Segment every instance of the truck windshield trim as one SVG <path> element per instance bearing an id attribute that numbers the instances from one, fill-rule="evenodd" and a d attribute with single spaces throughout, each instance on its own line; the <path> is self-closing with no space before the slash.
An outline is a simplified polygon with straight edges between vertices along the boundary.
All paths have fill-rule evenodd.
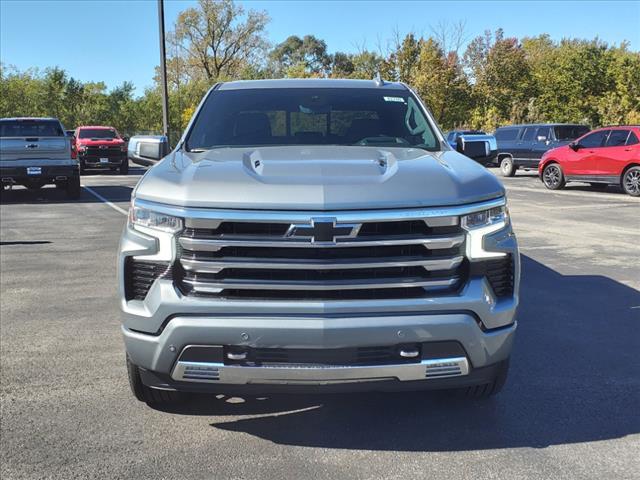
<path id="1" fill-rule="evenodd" d="M 435 130 L 416 98 L 407 90 L 395 90 L 391 92 L 380 89 L 365 88 L 359 89 L 303 88 L 290 89 L 272 89 L 222 90 L 212 91 L 198 113 L 186 138 L 185 147 L 187 151 L 200 151 L 218 148 L 242 148 L 262 146 L 361 146 L 419 148 L 431 151 L 439 151 L 440 143 Z"/>

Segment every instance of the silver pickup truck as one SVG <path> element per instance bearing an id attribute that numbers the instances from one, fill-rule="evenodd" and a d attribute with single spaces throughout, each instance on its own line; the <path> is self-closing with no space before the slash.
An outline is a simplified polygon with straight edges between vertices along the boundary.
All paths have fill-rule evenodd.
<path id="1" fill-rule="evenodd" d="M 504 188 L 495 176 L 448 145 L 427 109 L 407 85 L 374 80 L 248 80 L 217 84 L 206 95 L 176 148 L 144 175 L 133 192 L 129 219 L 119 246 L 119 288 L 130 385 L 137 399 L 153 404 L 183 401 L 188 392 L 217 392 L 229 394 L 261 394 L 279 392 L 451 389 L 476 398 L 498 393 L 505 382 L 515 330 L 520 267 L 517 244 L 509 219 Z"/>
<path id="2" fill-rule="evenodd" d="M 71 137 L 66 133 L 59 120 L 52 118 L 1 118 L 0 123 L 0 176 L 3 190 L 10 189 L 15 185 L 21 185 L 30 189 L 35 190 L 52 183 L 59 188 L 65 189 L 69 198 L 75 199 L 79 198 L 81 191 L 78 161 L 71 156 Z"/>

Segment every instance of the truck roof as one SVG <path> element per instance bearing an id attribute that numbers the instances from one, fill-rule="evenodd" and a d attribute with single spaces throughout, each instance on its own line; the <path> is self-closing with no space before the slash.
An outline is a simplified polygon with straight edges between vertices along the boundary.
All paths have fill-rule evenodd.
<path id="1" fill-rule="evenodd" d="M 275 88 L 366 88 L 392 90 L 406 90 L 407 88 L 404 84 L 396 82 L 378 82 L 374 80 L 340 79 L 317 79 L 279 79 L 257 80 L 245 80 L 226 82 L 219 85 L 218 90 L 262 89 Z"/>
<path id="2" fill-rule="evenodd" d="M 76 127 L 79 129 L 86 129 L 90 128 L 92 129 L 96 129 L 113 130 L 114 128 L 115 127 L 107 126 L 100 126 L 96 125 L 96 126 L 87 125 L 83 125 L 83 126 Z"/>

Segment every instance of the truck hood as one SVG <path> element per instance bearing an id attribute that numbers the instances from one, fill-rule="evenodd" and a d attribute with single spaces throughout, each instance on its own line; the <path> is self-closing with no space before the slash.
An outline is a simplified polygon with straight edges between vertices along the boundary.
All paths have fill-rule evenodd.
<path id="1" fill-rule="evenodd" d="M 385 148 L 350 146 L 277 146 L 279 147 L 221 148 L 199 153 L 173 152 L 149 170 L 140 181 L 134 192 L 136 198 L 177 206 L 233 209 L 322 210 L 375 209 L 458 205 L 496 198 L 504 195 L 504 188 L 495 176 L 477 163 L 453 151 L 431 152 L 413 148 Z"/>

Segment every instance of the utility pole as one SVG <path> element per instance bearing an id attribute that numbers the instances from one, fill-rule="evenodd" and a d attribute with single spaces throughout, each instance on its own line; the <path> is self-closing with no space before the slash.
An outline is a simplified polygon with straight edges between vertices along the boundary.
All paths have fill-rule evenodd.
<path id="1" fill-rule="evenodd" d="M 168 115 L 169 111 L 167 82 L 166 73 L 166 62 L 165 39 L 164 14 L 164 9 L 163 0 L 158 0 L 158 16 L 159 26 L 160 48 L 160 58 L 161 62 L 160 66 L 161 74 L 162 96 L 163 120 L 163 135 L 169 139 L 169 124 Z"/>

